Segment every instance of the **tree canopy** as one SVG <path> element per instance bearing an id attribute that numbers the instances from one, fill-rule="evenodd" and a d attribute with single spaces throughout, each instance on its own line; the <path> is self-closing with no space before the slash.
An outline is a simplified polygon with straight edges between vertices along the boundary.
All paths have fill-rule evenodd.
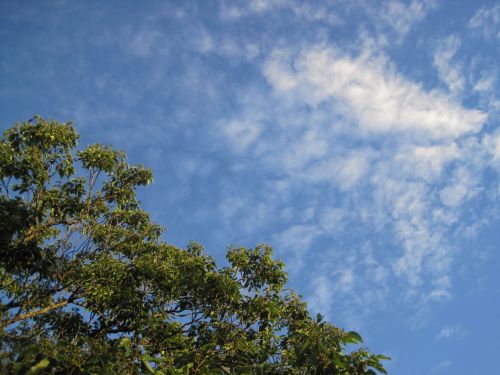
<path id="1" fill-rule="evenodd" d="M 220 267 L 198 243 L 191 242 L 184 250 L 162 240 L 162 230 L 141 207 L 136 196 L 136 187 L 149 185 L 153 179 L 151 170 L 140 165 L 127 164 L 125 153 L 97 143 L 77 151 L 78 134 L 72 124 L 37 117 L 7 129 L 0 141 L 0 341 L 0 372 L 18 374 L 53 373 L 86 374 L 268 374 L 367 374 L 386 373 L 381 362 L 389 357 L 372 354 L 362 346 L 361 336 L 354 332 L 347 332 L 323 320 L 322 316 L 312 317 L 300 296 L 286 286 L 287 278 L 283 263 L 274 259 L 270 245 L 260 244 L 254 248 L 230 247 L 227 253 L 227 266 Z"/>

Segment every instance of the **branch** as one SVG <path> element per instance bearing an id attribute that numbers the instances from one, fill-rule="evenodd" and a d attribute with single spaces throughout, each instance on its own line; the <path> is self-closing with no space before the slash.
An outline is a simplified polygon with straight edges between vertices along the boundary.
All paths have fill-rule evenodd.
<path id="1" fill-rule="evenodd" d="M 40 309 L 35 310 L 25 314 L 20 314 L 11 319 L 8 320 L 2 324 L 2 328 L 6 327 L 17 322 L 33 318 L 38 316 L 43 315 L 53 310 L 55 310 L 65 306 L 74 301 L 77 297 L 72 296 L 66 300 L 61 301 L 50 305 Z"/>

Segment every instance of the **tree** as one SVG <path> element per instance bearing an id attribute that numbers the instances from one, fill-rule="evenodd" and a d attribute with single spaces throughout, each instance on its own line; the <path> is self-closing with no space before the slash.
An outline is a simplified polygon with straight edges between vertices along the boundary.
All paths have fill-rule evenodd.
<path id="1" fill-rule="evenodd" d="M 357 333 L 344 331 L 322 320 L 321 315 L 313 320 L 300 296 L 286 288 L 287 277 L 283 263 L 273 259 L 269 245 L 259 245 L 255 248 L 231 247 L 227 253 L 228 266 L 220 268 L 197 242 L 183 250 L 161 240 L 162 228 L 152 222 L 137 200 L 135 188 L 152 183 L 152 172 L 141 165 L 128 165 L 124 153 L 98 143 L 76 152 L 78 135 L 72 124 L 36 118 L 17 125 L 6 131 L 0 141 L 0 284 L 0 372 L 6 373 L 196 374 L 292 373 L 297 374 L 374 374 L 378 371 L 386 373 L 380 362 L 388 357 L 373 354 L 358 346 L 362 341 Z"/>

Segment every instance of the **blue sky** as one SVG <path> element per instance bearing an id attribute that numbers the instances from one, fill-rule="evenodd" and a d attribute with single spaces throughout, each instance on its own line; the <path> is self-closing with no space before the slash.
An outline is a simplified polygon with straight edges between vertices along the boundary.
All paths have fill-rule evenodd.
<path id="1" fill-rule="evenodd" d="M 339 326 L 360 331 L 371 349 L 394 357 L 388 368 L 392 374 L 492 374 L 498 371 L 500 320 L 499 194 L 500 150 L 499 107 L 500 5 L 493 1 L 440 0 L 384 1 L 357 0 L 305 1 L 256 0 L 236 1 L 4 1 L 0 1 L 0 127 L 4 129 L 35 114 L 76 123 L 82 136 L 80 145 L 101 142 L 127 151 L 130 161 L 153 167 L 156 183 L 140 193 L 143 204 L 156 221 L 167 228 L 165 239 L 182 247 L 191 239 L 204 243 L 208 252 L 223 262 L 226 245 L 269 242 L 289 269 L 291 286 L 303 294 L 313 312 L 321 312 Z"/>

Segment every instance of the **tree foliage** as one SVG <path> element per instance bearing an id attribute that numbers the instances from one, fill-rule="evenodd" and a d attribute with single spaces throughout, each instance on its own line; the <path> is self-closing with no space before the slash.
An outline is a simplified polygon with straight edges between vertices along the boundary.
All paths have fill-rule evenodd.
<path id="1" fill-rule="evenodd" d="M 283 263 L 275 260 L 268 245 L 259 245 L 255 248 L 231 247 L 227 253 L 227 266 L 221 267 L 195 242 L 183 250 L 161 240 L 162 228 L 152 222 L 136 198 L 136 187 L 151 184 L 153 177 L 151 171 L 141 165 L 128 165 L 125 154 L 99 143 L 76 152 L 78 136 L 73 124 L 35 118 L 6 130 L 0 141 L 0 283 L 0 372 L 18 374 L 53 373 L 92 374 L 246 374 L 250 373 L 331 374 L 374 374 L 378 371 L 386 373 L 380 362 L 388 357 L 371 354 L 359 345 L 363 342 L 357 333 L 344 331 L 322 320 L 321 316 L 312 319 L 302 298 L 286 287 L 287 278 Z"/>

